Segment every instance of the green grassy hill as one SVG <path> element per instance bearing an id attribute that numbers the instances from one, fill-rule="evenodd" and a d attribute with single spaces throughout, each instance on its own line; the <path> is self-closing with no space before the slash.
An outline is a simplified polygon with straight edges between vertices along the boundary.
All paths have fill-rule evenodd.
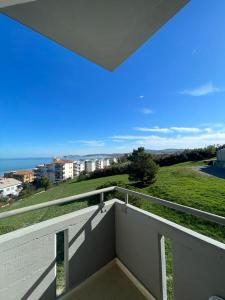
<path id="1" fill-rule="evenodd" d="M 151 186 L 140 189 L 135 188 L 137 190 L 141 192 L 193 207 L 220 215 L 225 216 L 225 180 L 214 177 L 204 175 L 192 170 L 191 166 L 201 165 L 203 162 L 191 163 L 189 162 L 167 167 L 160 168 L 156 182 Z M 1 212 L 57 199 L 94 190 L 98 187 L 108 182 L 115 181 L 120 181 L 128 185 L 128 175 L 119 175 L 77 182 L 68 182 L 52 188 L 46 192 L 34 195 L 14 203 L 8 207 L 1 209 Z M 39 210 L 21 215 L 9 218 L 0 222 L 0 232 L 1 234 L 42 221 L 63 214 L 83 208 L 93 204 L 98 200 L 94 201 L 89 199 L 85 199 L 65 205 L 57 206 Z M 225 231 L 223 227 L 203 221 L 185 214 L 176 212 L 172 210 L 143 200 L 136 203 L 142 208 L 152 212 L 178 223 L 222 241 L 225 241 Z M 131 184 L 129 188 L 134 188 Z"/>

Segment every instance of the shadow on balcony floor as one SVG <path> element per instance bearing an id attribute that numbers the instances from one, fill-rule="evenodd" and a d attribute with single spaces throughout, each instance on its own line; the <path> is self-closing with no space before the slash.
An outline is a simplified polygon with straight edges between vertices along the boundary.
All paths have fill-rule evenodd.
<path id="1" fill-rule="evenodd" d="M 62 300 L 120 300 L 124 299 L 135 300 L 143 300 L 150 299 L 149 297 L 145 297 L 128 277 L 115 262 L 110 264 L 98 272 L 64 298 Z"/>

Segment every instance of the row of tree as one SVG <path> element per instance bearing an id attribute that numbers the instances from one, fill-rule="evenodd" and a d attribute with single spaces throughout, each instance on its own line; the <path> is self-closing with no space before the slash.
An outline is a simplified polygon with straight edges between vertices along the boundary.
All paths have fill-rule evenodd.
<path id="1" fill-rule="evenodd" d="M 190 161 L 194 161 L 207 160 L 215 157 L 216 155 L 217 150 L 218 150 L 225 147 L 223 146 L 225 145 L 221 146 L 210 145 L 210 146 L 204 148 L 200 148 L 188 150 L 184 150 L 183 152 L 166 155 L 154 155 L 154 159 L 156 163 L 160 166 L 167 166 L 179 163 Z"/>

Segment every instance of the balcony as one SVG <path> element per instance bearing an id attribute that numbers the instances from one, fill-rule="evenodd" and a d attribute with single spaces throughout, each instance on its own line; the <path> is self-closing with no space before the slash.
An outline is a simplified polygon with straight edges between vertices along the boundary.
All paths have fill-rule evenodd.
<path id="1" fill-rule="evenodd" d="M 0 236 L 0 299 L 12 300 L 17 299 L 34 299 L 51 300 L 56 299 L 57 235 L 63 232 L 65 288 L 65 293 L 59 299 L 65 300 L 108 299 L 118 300 L 123 299 L 139 300 L 144 299 L 156 299 L 163 300 L 167 299 L 167 284 L 165 246 L 165 237 L 170 239 L 172 246 L 173 292 L 175 300 L 190 300 L 225 299 L 225 244 L 212 239 L 153 214 L 128 204 L 129 195 L 142 198 L 146 200 L 214 222 L 225 225 L 225 218 L 167 201 L 117 187 L 108 188 L 15 210 L 1 213 L 0 219 L 51 206 L 64 204 L 100 194 L 100 204 L 96 205 L 49 220 Z M 104 193 L 116 191 L 124 195 L 125 202 L 115 198 L 104 202 Z"/>

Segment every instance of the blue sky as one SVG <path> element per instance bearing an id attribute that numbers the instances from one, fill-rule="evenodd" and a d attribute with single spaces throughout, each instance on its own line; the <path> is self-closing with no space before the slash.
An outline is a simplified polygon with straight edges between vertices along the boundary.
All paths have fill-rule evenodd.
<path id="1" fill-rule="evenodd" d="M 182 148 L 190 148 L 225 142 L 225 20 L 224 16 L 225 0 L 212 0 L 192 1 L 126 61 L 113 72 L 109 72 L 6 17 L 0 14 L 0 55 L 1 59 L 0 88 L 1 123 L 0 130 L 0 157 L 34 157 L 73 154 L 125 152 L 139 146 L 144 146 L 149 149 Z"/>

